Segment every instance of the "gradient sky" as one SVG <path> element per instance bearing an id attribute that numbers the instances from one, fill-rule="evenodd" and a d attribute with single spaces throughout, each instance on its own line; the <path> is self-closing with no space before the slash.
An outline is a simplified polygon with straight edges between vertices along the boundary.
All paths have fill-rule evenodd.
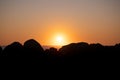
<path id="1" fill-rule="evenodd" d="M 113 44 L 120 43 L 120 0 L 0 0 L 0 45 L 7 45 L 11 43 L 11 42 L 18 41 L 22 43 L 27 40 L 33 38 L 40 42 L 40 44 L 45 45 L 53 45 L 54 37 L 56 35 L 63 35 L 65 39 L 66 44 L 73 42 L 80 42 L 82 41 L 90 43 L 101 43 L 105 45 L 111 45 Z"/>

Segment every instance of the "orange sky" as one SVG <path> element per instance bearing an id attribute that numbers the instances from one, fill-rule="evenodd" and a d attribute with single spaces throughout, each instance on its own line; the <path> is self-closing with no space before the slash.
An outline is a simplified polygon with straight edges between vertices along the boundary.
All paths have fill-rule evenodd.
<path id="1" fill-rule="evenodd" d="M 40 44 L 45 45 L 58 45 L 54 42 L 55 40 L 55 36 L 56 38 L 58 34 L 64 37 L 64 44 L 68 44 L 72 42 L 80 42 L 82 41 L 90 43 L 101 43 L 105 45 L 109 45 L 119 43 L 120 41 L 120 1 L 118 0 L 0 0 L 0 45 L 7 45 L 15 41 L 19 41 L 23 44 L 26 40 L 33 38 L 40 42 Z"/>

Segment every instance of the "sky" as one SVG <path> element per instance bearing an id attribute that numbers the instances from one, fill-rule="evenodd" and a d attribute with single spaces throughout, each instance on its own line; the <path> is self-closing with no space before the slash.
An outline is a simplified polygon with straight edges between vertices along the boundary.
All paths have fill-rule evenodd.
<path id="1" fill-rule="evenodd" d="M 106 45 L 113 45 L 117 43 L 120 43 L 120 0 L 0 0 L 0 45 L 7 45 L 15 41 L 18 41 L 22 43 L 22 44 L 27 40 L 32 38 L 36 40 L 42 45 L 56 45 L 55 41 L 56 39 L 54 38 L 61 36 L 63 39 L 63 44 L 68 44 L 74 42 L 81 42 L 96 43 L 100 43 Z"/>

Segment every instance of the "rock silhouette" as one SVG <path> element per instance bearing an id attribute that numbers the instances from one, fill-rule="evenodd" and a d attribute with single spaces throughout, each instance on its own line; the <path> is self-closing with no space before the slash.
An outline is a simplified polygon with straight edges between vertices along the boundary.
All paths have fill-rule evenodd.
<path id="1" fill-rule="evenodd" d="M 81 43 L 72 43 L 68 45 L 64 46 L 63 47 L 59 49 L 60 54 L 66 56 L 79 56 L 77 55 L 81 56 L 87 52 L 89 50 L 87 50 L 89 46 L 88 43 L 84 42 L 79 42 Z"/>
<path id="2" fill-rule="evenodd" d="M 78 56 L 84 58 L 84 57 L 91 58 L 100 58 L 100 57 L 102 58 L 115 57 L 113 56 L 117 57 L 120 55 L 118 54 L 120 51 L 120 44 L 116 44 L 115 46 L 104 46 L 98 43 L 96 44 L 90 44 L 83 42 L 79 42 L 81 43 L 72 43 L 68 45 L 64 46 L 63 47 L 59 49 L 59 53 L 66 56 Z"/>
<path id="3" fill-rule="evenodd" d="M 23 46 L 18 42 L 13 42 L 13 43 L 5 47 L 5 49 L 3 51 L 2 56 L 23 56 Z"/>
<path id="4" fill-rule="evenodd" d="M 111 60 L 112 58 L 112 62 L 117 63 L 119 62 L 120 52 L 120 44 L 117 44 L 113 46 L 104 46 L 99 43 L 93 44 L 89 44 L 85 42 L 73 43 L 66 45 L 62 47 L 58 50 L 57 49 L 52 47 L 50 49 L 46 49 L 45 52 L 42 47 L 36 40 L 32 39 L 25 41 L 24 45 L 23 45 L 18 42 L 14 42 L 11 44 L 5 47 L 5 48 L 3 51 L 1 47 L 0 48 L 1 57 L 8 57 L 13 59 L 15 60 L 10 61 L 6 59 L 8 63 L 8 61 L 10 62 L 14 62 L 20 64 L 18 63 L 25 64 L 36 64 L 40 65 L 61 64 L 82 64 L 100 63 L 105 64 L 106 62 L 111 64 Z M 4 64 L 4 59 L 3 61 Z"/>
<path id="5" fill-rule="evenodd" d="M 45 52 L 45 54 L 50 55 L 58 55 L 58 52 L 56 48 L 51 47 L 50 49 L 46 49 Z"/>
<path id="6" fill-rule="evenodd" d="M 36 41 L 33 39 L 29 39 L 31 40 L 27 40 L 24 44 L 24 49 L 26 57 L 27 56 L 37 56 L 35 57 L 39 56 L 37 57 L 42 56 L 44 55 L 44 51 L 40 44 Z"/>
<path id="7" fill-rule="evenodd" d="M 0 57 L 2 54 L 2 47 L 0 45 Z"/>

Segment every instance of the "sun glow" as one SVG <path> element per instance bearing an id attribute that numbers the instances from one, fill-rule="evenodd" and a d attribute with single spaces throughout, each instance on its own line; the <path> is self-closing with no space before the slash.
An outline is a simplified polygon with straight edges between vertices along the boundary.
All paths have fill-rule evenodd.
<path id="1" fill-rule="evenodd" d="M 66 41 L 64 36 L 62 35 L 56 35 L 54 39 L 54 44 L 60 46 L 65 45 L 65 43 Z"/>
<path id="2" fill-rule="evenodd" d="M 63 41 L 63 37 L 61 36 L 57 36 L 56 39 L 57 42 L 62 43 Z"/>

